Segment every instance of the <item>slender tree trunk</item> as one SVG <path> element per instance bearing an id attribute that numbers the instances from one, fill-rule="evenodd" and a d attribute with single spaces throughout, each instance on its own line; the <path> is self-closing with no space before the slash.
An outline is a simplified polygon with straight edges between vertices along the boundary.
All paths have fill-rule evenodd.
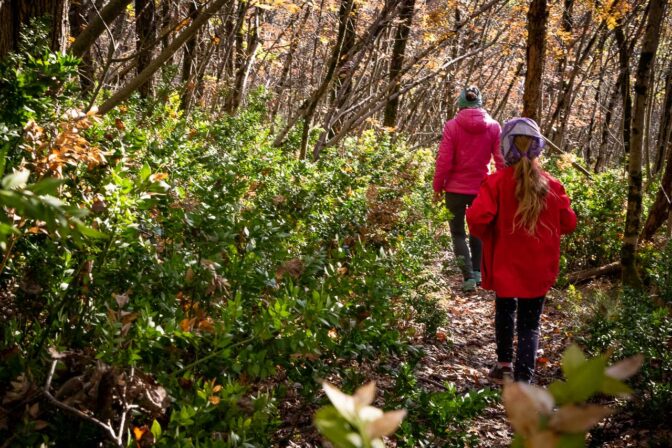
<path id="1" fill-rule="evenodd" d="M 114 94 L 100 106 L 99 113 L 104 114 L 108 112 L 126 99 L 145 82 L 147 78 L 155 73 L 175 52 L 179 50 L 186 41 L 191 37 L 218 11 L 228 2 L 233 0 L 212 0 L 205 9 L 198 14 L 191 24 L 176 37 L 167 48 L 160 53 L 148 66 L 143 72 L 137 75 L 128 83 Z"/>
<path id="2" fill-rule="evenodd" d="M 665 152 L 668 143 L 672 137 L 672 62 L 668 68 L 665 78 L 665 94 L 661 114 L 660 125 L 657 138 L 657 151 L 653 174 L 657 174 L 661 171 L 663 162 L 666 156 Z"/>
<path id="3" fill-rule="evenodd" d="M 584 159 L 587 166 L 590 167 L 592 163 L 592 156 L 593 158 L 592 149 L 593 139 L 592 137 L 595 124 L 596 113 L 599 105 L 600 105 L 600 96 L 604 77 L 604 73 L 601 73 L 599 82 L 595 94 L 593 101 L 591 117 L 587 133 L 587 141 L 585 147 Z"/>
<path id="4" fill-rule="evenodd" d="M 241 26 L 236 41 L 236 69 L 234 87 L 227 101 L 227 112 L 231 114 L 235 113 L 242 103 L 246 93 L 247 87 L 247 80 L 258 49 L 260 44 L 259 33 L 259 11 L 255 11 L 249 22 L 246 37 Z M 247 10 L 245 10 L 239 20 L 243 20 Z"/>
<path id="5" fill-rule="evenodd" d="M 69 32 L 69 16 L 70 0 L 5 0 L 0 3 L 0 58 L 2 58 L 9 52 L 17 49 L 21 29 L 29 24 L 32 18 L 49 17 L 51 25 L 49 45 L 52 51 L 61 52 L 65 51 Z"/>
<path id="6" fill-rule="evenodd" d="M 137 74 L 141 73 L 151 62 L 153 55 L 153 45 L 156 38 L 156 6 L 154 0 L 135 0 L 136 26 L 136 39 L 137 63 L 136 68 Z M 151 96 L 153 89 L 152 76 L 150 76 L 146 82 L 140 86 L 139 91 L 141 98 L 147 98 Z"/>
<path id="7" fill-rule="evenodd" d="M 71 36 L 77 37 L 85 30 L 89 23 L 93 20 L 95 12 L 95 8 L 90 5 L 85 5 L 80 1 L 72 3 L 70 13 L 70 20 Z M 81 56 L 81 62 L 79 66 L 79 71 L 80 85 L 83 93 L 88 94 L 92 90 L 94 85 L 95 71 L 94 60 L 89 50 Z M 93 4 L 97 7 L 101 0 L 96 0 Z"/>
<path id="8" fill-rule="evenodd" d="M 603 168 L 606 159 L 609 140 L 610 129 L 614 111 L 618 97 L 619 97 L 620 87 L 622 82 L 620 78 L 623 74 L 621 72 L 613 87 L 613 91 L 611 95 L 606 109 L 599 149 L 596 159 L 594 170 L 595 173 L 599 173 Z"/>
<path id="9" fill-rule="evenodd" d="M 332 111 L 340 109 L 347 101 L 353 87 L 351 82 L 354 69 L 354 61 L 348 59 L 347 51 L 354 46 L 356 39 L 357 4 L 353 2 L 351 10 L 347 10 L 342 3 L 339 13 L 339 22 L 345 23 L 345 33 L 343 40 L 341 54 L 337 66 L 331 94 L 331 103 L 329 109 Z M 332 123 L 331 120 L 325 120 L 325 126 L 329 137 L 334 135 L 340 130 L 341 120 L 337 120 Z M 372 74 L 375 76 L 375 66 Z"/>
<path id="10" fill-rule="evenodd" d="M 546 0 L 532 0 L 527 15 L 528 22 L 527 29 L 528 30 L 526 55 L 527 67 L 525 82 L 525 88 L 523 98 L 523 116 L 528 117 L 538 122 L 542 88 L 542 78 L 544 66 L 548 12 Z"/>
<path id="11" fill-rule="evenodd" d="M 632 105 L 630 82 L 630 76 L 628 44 L 625 37 L 622 24 L 619 24 L 614 31 L 618 47 L 620 71 L 621 73 L 619 77 L 621 84 L 620 86 L 623 105 L 623 136 L 624 150 L 625 154 L 629 154 L 631 141 L 630 136 L 631 129 Z"/>
<path id="12" fill-rule="evenodd" d="M 400 22 L 397 26 L 390 64 L 389 76 L 390 82 L 394 83 L 393 92 L 395 93 L 399 91 L 399 84 L 398 75 L 403 66 L 406 47 L 411 28 L 415 6 L 415 0 L 402 0 L 400 7 Z M 399 97 L 394 97 L 388 101 L 386 108 L 385 106 L 383 125 L 390 128 L 394 128 L 396 126 L 399 103 Z"/>
<path id="13" fill-rule="evenodd" d="M 504 96 L 496 108 L 492 116 L 496 119 L 500 118 L 501 114 L 504 110 L 504 108 L 508 101 L 510 94 L 522 71 L 524 66 L 524 65 L 521 61 L 516 68 L 515 74 L 512 78 Z"/>
<path id="14" fill-rule="evenodd" d="M 657 142 L 658 147 L 657 152 L 659 158 L 666 157 L 664 172 L 654 203 L 651 207 L 640 237 L 644 240 L 650 240 L 656 232 L 665 222 L 669 217 L 672 206 L 672 101 L 672 73 L 668 72 L 666 75 L 666 91 L 659 132 Z M 664 161 L 656 160 L 656 164 L 657 172 L 659 172 Z"/>
<path id="15" fill-rule="evenodd" d="M 650 0 L 648 16 L 646 28 L 636 75 L 635 93 L 631 131 L 631 137 L 628 170 L 629 179 L 628 194 L 628 200 L 621 259 L 623 284 L 632 287 L 639 287 L 641 282 L 636 263 L 638 236 L 640 229 L 642 198 L 642 159 L 643 129 L 647 103 L 649 95 L 650 72 L 654 62 L 660 38 L 661 25 L 665 8 L 666 0 Z"/>
<path id="16" fill-rule="evenodd" d="M 198 29 L 187 41 L 184 50 L 182 69 L 182 75 L 183 91 L 181 99 L 181 108 L 184 110 L 188 109 L 190 100 L 195 86 L 193 84 L 191 79 L 196 52 L 198 35 Z M 188 5 L 188 13 L 189 17 L 194 17 L 197 13 L 197 7 L 195 1 L 191 0 Z"/>
<path id="17" fill-rule="evenodd" d="M 567 64 L 567 60 L 570 53 L 575 42 L 573 34 L 573 14 L 574 0 L 563 0 L 563 11 L 561 21 L 561 28 L 564 34 L 561 39 L 562 45 L 562 53 L 557 62 L 554 81 L 558 84 L 550 89 L 549 107 L 549 111 L 543 119 L 540 126 L 547 135 L 551 135 L 552 131 L 551 127 L 554 120 L 553 113 L 550 113 L 550 109 L 555 102 L 556 94 L 561 97 L 562 93 L 568 90 L 568 80 L 565 76 L 565 72 Z M 566 45 L 566 36 L 569 36 L 569 43 Z"/>
<path id="18" fill-rule="evenodd" d="M 130 4 L 132 0 L 110 0 L 100 12 L 100 14 L 95 14 L 95 17 L 86 28 L 75 40 L 69 49 L 70 53 L 76 56 L 81 56 L 87 52 L 89 48 L 93 45 L 98 38 L 117 17 L 125 11 L 126 6 Z"/>
<path id="19" fill-rule="evenodd" d="M 331 56 L 327 64 L 327 71 L 325 77 L 319 86 L 308 99 L 306 99 L 299 109 L 297 116 L 292 119 L 276 137 L 274 143 L 275 146 L 279 146 L 283 143 L 286 136 L 289 131 L 298 121 L 303 119 L 304 130 L 302 137 L 302 144 L 300 154 L 300 158 L 305 158 L 306 148 L 303 144 L 307 144 L 308 129 L 314 112 L 320 100 L 328 90 L 329 86 L 333 80 L 342 50 L 342 46 L 345 35 L 346 25 L 343 21 L 340 22 L 337 38 L 333 48 Z M 341 4 L 345 6 L 348 13 L 352 10 L 353 4 L 353 0 L 342 0 Z"/>

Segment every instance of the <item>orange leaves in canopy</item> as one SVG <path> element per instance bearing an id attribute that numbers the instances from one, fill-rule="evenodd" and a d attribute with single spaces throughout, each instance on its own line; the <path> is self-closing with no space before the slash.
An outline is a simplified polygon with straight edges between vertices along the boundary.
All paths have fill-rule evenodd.
<path id="1" fill-rule="evenodd" d="M 290 0 L 268 0 L 255 5 L 254 6 L 260 9 L 267 10 L 275 10 L 280 9 L 285 10 L 293 14 L 299 12 L 302 8 L 294 2 Z"/>

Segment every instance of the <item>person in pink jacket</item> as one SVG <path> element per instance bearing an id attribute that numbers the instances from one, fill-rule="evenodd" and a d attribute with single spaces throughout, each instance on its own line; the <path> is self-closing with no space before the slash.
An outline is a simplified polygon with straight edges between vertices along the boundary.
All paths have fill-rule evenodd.
<path id="1" fill-rule="evenodd" d="M 463 291 L 473 291 L 480 282 L 481 243 L 476 237 L 469 235 L 469 246 L 466 241 L 465 220 L 466 209 L 471 205 L 477 194 L 481 184 L 487 175 L 490 162 L 493 157 L 498 170 L 505 167 L 504 159 L 500 151 L 500 139 L 501 127 L 482 107 L 482 97 L 478 87 L 470 86 L 462 91 L 458 100 L 459 112 L 454 118 L 446 122 L 436 162 L 436 167 L 433 182 L 434 200 L 439 202 L 445 192 L 446 205 L 453 216 L 449 222 L 455 256 L 459 264 L 464 278 Z"/>

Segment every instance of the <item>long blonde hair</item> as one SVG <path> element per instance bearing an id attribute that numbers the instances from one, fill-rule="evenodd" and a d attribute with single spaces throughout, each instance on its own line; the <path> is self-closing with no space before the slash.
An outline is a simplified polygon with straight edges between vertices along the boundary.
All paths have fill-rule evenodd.
<path id="1" fill-rule="evenodd" d="M 515 195 L 518 202 L 518 208 L 514 216 L 514 228 L 524 228 L 529 233 L 534 235 L 536 231 L 536 227 L 541 213 L 546 207 L 546 197 L 549 191 L 548 179 L 543 174 L 536 157 L 532 161 L 525 155 L 533 141 L 530 137 L 522 135 L 516 135 L 514 138 L 514 144 L 523 156 L 520 159 L 515 165 L 514 174 L 516 181 Z"/>

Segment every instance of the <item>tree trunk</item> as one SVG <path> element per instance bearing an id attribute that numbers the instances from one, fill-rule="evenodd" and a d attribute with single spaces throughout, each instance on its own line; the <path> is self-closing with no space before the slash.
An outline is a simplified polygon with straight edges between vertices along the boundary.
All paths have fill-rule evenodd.
<path id="1" fill-rule="evenodd" d="M 331 97 L 330 112 L 341 109 L 346 103 L 352 90 L 352 77 L 354 73 L 354 61 L 349 59 L 347 50 L 354 46 L 356 39 L 356 30 L 357 4 L 353 2 L 351 10 L 345 9 L 343 3 L 339 11 L 339 22 L 345 23 L 345 34 L 343 39 L 341 55 L 336 68 L 336 75 L 333 82 L 334 86 L 331 92 Z M 343 120 L 338 120 L 331 122 L 330 113 L 327 118 L 324 127 L 327 131 L 327 136 L 330 137 L 336 134 L 340 129 Z M 375 76 L 376 68 L 374 67 L 372 76 Z"/>
<path id="2" fill-rule="evenodd" d="M 133 0 L 110 0 L 100 12 L 100 14 L 95 14 L 95 17 L 87 27 L 75 40 L 69 49 L 70 53 L 76 56 L 80 56 L 84 55 L 106 29 L 118 16 L 124 12 L 126 7 Z"/>
<path id="3" fill-rule="evenodd" d="M 573 35 L 573 14 L 574 0 L 563 0 L 563 11 L 561 21 L 561 28 L 564 34 L 561 40 L 563 51 L 557 62 L 554 81 L 557 81 L 557 86 L 551 89 L 549 101 L 549 113 L 545 114 L 543 127 L 541 122 L 539 125 L 547 135 L 551 135 L 554 118 L 554 114 L 550 114 L 550 109 L 555 102 L 555 97 L 558 93 L 562 99 L 560 92 L 568 91 L 568 79 L 564 76 L 567 63 L 568 56 L 575 42 Z M 565 45 L 565 36 L 570 36 L 570 41 L 568 45 Z M 560 105 L 560 98 L 557 105 Z"/>
<path id="4" fill-rule="evenodd" d="M 137 75 L 127 84 L 122 88 L 116 92 L 106 101 L 99 107 L 99 113 L 104 114 L 108 112 L 120 103 L 125 100 L 165 63 L 175 52 L 179 50 L 184 43 L 191 37 L 218 11 L 228 2 L 233 0 L 213 0 L 193 21 L 191 25 L 172 41 L 170 45 L 157 56 L 147 67 L 143 72 Z"/>
<path id="5" fill-rule="evenodd" d="M 638 65 L 635 86 L 635 94 L 631 130 L 631 137 L 628 170 L 629 180 L 627 209 L 623 242 L 621 253 L 622 276 L 624 285 L 632 287 L 641 287 L 641 279 L 637 270 L 636 256 L 642 205 L 642 158 L 643 128 L 647 103 L 649 95 L 650 72 L 654 62 L 660 38 L 661 25 L 665 8 L 666 0 L 650 0 L 647 22 Z"/>
<path id="6" fill-rule="evenodd" d="M 389 76 L 390 82 L 394 83 L 393 93 L 398 92 L 400 83 L 397 77 L 403 67 L 405 50 L 410 32 L 413 18 L 415 4 L 415 0 L 402 0 L 400 7 L 400 22 L 397 26 L 390 64 Z M 390 128 L 396 127 L 397 115 L 399 104 L 399 97 L 396 96 L 389 100 L 385 108 L 384 115 L 383 125 Z"/>
<path id="7" fill-rule="evenodd" d="M 603 169 L 607 155 L 607 151 L 609 140 L 610 128 L 614 109 L 616 105 L 616 102 L 619 96 L 620 88 L 622 82 L 621 77 L 624 73 L 620 73 L 613 87 L 613 91 L 610 97 L 606 110 L 602 131 L 601 139 L 595 164 L 594 171 L 595 173 L 599 173 Z"/>
<path id="8" fill-rule="evenodd" d="M 319 86 L 308 99 L 306 99 L 299 109 L 297 116 L 290 120 L 284 128 L 274 140 L 274 145 L 279 146 L 283 143 L 286 136 L 289 131 L 299 120 L 304 119 L 304 132 L 302 138 L 302 145 L 300 153 L 300 158 L 305 158 L 306 148 L 303 141 L 307 141 L 307 128 L 318 103 L 322 97 L 328 90 L 329 86 L 333 80 L 342 50 L 342 46 L 345 35 L 346 24 L 342 21 L 339 25 L 338 35 L 329 60 L 327 63 L 327 69 L 325 77 Z M 353 4 L 353 0 L 341 0 L 341 7 L 345 7 L 348 12 L 352 10 Z"/>
<path id="9" fill-rule="evenodd" d="M 640 238 L 645 241 L 651 240 L 657 231 L 667 220 L 672 206 L 672 149 L 670 144 L 667 149 L 667 159 L 663 176 L 661 183 L 657 192 L 655 201 L 649 210 L 649 214 L 643 227 Z"/>
<path id="10" fill-rule="evenodd" d="M 239 27 L 238 33 L 236 37 L 236 51 L 235 66 L 236 70 L 235 75 L 234 87 L 228 99 L 226 109 L 229 114 L 234 114 L 242 103 L 247 89 L 247 80 L 258 49 L 260 44 L 259 33 L 259 11 L 256 11 L 250 19 L 250 23 L 247 30 L 247 37 L 243 32 L 243 26 Z M 246 4 L 242 4 L 242 15 L 238 19 L 244 21 L 247 10 Z"/>
<path id="11" fill-rule="evenodd" d="M 82 1 L 72 2 L 70 13 L 70 34 L 76 38 L 84 31 L 93 18 L 94 8 L 89 5 L 83 5 Z M 79 66 L 79 75 L 82 92 L 87 93 L 91 92 L 94 86 L 95 68 L 93 59 L 90 52 L 86 52 L 81 58 L 81 62 Z M 101 3 L 101 0 L 97 0 L 96 3 Z"/>
<path id="12" fill-rule="evenodd" d="M 661 114 L 661 119 L 657 139 L 657 150 L 655 163 L 653 171 L 654 175 L 660 172 L 666 155 L 665 153 L 668 143 L 672 137 L 672 62 L 668 68 L 665 78 L 665 94 Z"/>
<path id="13" fill-rule="evenodd" d="M 6 56 L 8 52 L 16 50 L 19 42 L 20 33 L 23 27 L 29 25 L 31 18 L 49 17 L 51 26 L 49 43 L 52 51 L 59 52 L 65 51 L 69 32 L 69 14 L 70 0 L 5 0 L 0 3 L 0 58 Z"/>
<path id="14" fill-rule="evenodd" d="M 528 22 L 527 29 L 528 30 L 526 55 L 527 69 L 525 80 L 525 86 L 523 98 L 523 116 L 528 117 L 538 122 L 542 88 L 542 79 L 545 53 L 548 12 L 546 0 L 532 0 L 528 11 L 527 18 Z"/>
<path id="15" fill-rule="evenodd" d="M 507 103 L 512 90 L 519 77 L 522 72 L 524 66 L 523 62 L 520 62 L 517 67 L 515 73 L 510 82 L 508 86 L 504 96 L 497 106 L 493 114 L 492 115 L 496 120 L 500 120 L 501 115 L 504 111 L 504 107 L 505 107 Z"/>
<path id="16" fill-rule="evenodd" d="M 153 47 L 156 36 L 156 6 L 154 0 L 135 0 L 136 28 L 136 41 L 137 61 L 136 70 L 138 75 L 149 65 L 153 56 Z M 140 86 L 139 91 L 141 97 L 146 98 L 150 97 L 153 91 L 152 76 L 150 76 L 146 82 Z"/>
<path id="17" fill-rule="evenodd" d="M 182 67 L 182 74 L 183 92 L 181 98 L 181 107 L 184 111 L 189 108 L 189 103 L 195 86 L 193 84 L 191 79 L 193 70 L 194 63 L 197 44 L 198 30 L 188 39 L 185 46 Z M 195 1 L 189 1 L 188 9 L 188 16 L 192 18 L 196 16 L 197 12 L 197 7 Z"/>
<path id="18" fill-rule="evenodd" d="M 623 105 L 623 136 L 624 150 L 625 154 L 629 154 L 631 140 L 630 138 L 632 114 L 632 104 L 630 84 L 629 53 L 629 47 L 625 37 L 622 24 L 619 24 L 614 30 L 615 35 L 618 47 L 620 71 L 621 72 L 619 78 L 621 82 L 620 88 Z"/>
<path id="19" fill-rule="evenodd" d="M 657 142 L 658 147 L 657 152 L 658 156 L 661 160 L 656 159 L 656 172 L 662 170 L 663 158 L 666 157 L 665 168 L 661 182 L 657 192 L 655 201 L 649 210 L 649 214 L 642 230 L 640 238 L 644 240 L 650 240 L 667 219 L 672 208 L 672 92 L 672 72 L 668 71 L 666 75 L 666 90 Z"/>

